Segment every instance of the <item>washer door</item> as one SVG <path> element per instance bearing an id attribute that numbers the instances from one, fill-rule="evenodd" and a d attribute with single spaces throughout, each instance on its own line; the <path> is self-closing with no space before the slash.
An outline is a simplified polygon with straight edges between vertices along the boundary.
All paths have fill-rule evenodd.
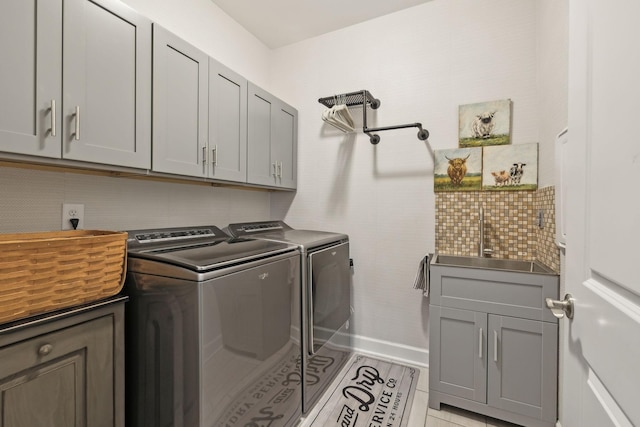
<path id="1" fill-rule="evenodd" d="M 284 259 L 268 262 L 204 282 L 201 287 L 202 363 L 201 379 L 202 395 L 202 426 L 253 425 L 267 416 L 284 426 L 294 425 L 300 417 L 302 395 L 300 365 L 301 350 L 299 345 L 300 301 L 299 285 L 300 281 L 299 255 L 295 254 Z"/>

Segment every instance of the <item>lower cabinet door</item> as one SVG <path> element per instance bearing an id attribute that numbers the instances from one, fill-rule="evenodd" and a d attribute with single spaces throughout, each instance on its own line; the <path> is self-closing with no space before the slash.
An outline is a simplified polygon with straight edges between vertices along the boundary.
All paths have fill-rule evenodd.
<path id="1" fill-rule="evenodd" d="M 486 343 L 486 336 L 487 314 L 470 311 L 430 305 L 430 387 L 438 391 L 482 403 L 486 403 L 486 358 L 487 354 Z"/>
<path id="2" fill-rule="evenodd" d="M 555 423 L 556 417 L 557 377 L 557 339 L 558 329 L 557 324 L 489 314 L 488 399 L 488 405 L 498 408 Z"/>
<path id="3" fill-rule="evenodd" d="M 0 427 L 19 426 L 77 427 L 114 426 L 113 327 L 113 317 L 107 316 L 5 347 L 0 349 L 0 390 L 1 396 Z"/>

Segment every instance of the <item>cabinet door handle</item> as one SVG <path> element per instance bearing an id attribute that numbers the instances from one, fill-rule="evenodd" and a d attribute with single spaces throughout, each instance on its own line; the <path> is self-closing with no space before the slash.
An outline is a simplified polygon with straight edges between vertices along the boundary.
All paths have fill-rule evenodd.
<path id="1" fill-rule="evenodd" d="M 44 344 L 38 349 L 38 353 L 40 356 L 44 356 L 48 355 L 52 352 L 53 348 L 54 347 L 50 344 Z"/>
<path id="2" fill-rule="evenodd" d="M 273 162 L 275 163 L 272 163 L 273 171 L 273 176 L 277 178 L 277 162 Z"/>
<path id="3" fill-rule="evenodd" d="M 213 165 L 217 165 L 217 156 L 218 148 L 216 144 L 212 149 L 212 163 Z"/>
<path id="4" fill-rule="evenodd" d="M 50 110 L 51 112 L 50 116 L 51 122 L 50 133 L 52 137 L 56 137 L 56 107 L 56 103 L 55 99 L 51 99 L 51 106 Z"/>
<path id="5" fill-rule="evenodd" d="M 494 332 L 494 342 L 493 361 L 497 363 L 498 361 L 498 333 L 495 329 Z"/>
<path id="6" fill-rule="evenodd" d="M 483 341 L 483 328 L 480 328 L 479 330 L 478 349 L 478 356 L 481 360 L 482 359 Z"/>
<path id="7" fill-rule="evenodd" d="M 280 162 L 278 164 L 278 175 L 276 175 L 280 178 L 282 178 L 283 164 L 284 163 Z"/>
<path id="8" fill-rule="evenodd" d="M 202 162 L 203 166 L 206 166 L 207 160 L 207 150 L 206 146 L 203 146 L 202 149 Z"/>
<path id="9" fill-rule="evenodd" d="M 75 113 L 73 115 L 75 118 L 75 128 L 74 139 L 76 140 L 80 140 L 80 107 L 76 105 L 75 109 Z"/>

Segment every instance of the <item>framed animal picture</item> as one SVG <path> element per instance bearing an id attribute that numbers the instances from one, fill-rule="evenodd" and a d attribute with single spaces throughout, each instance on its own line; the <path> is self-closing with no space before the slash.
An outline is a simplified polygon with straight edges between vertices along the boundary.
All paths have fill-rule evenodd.
<path id="1" fill-rule="evenodd" d="M 434 192 L 457 191 L 479 191 L 482 187 L 482 148 L 459 148 L 457 149 L 435 150 L 434 183 Z"/>
<path id="2" fill-rule="evenodd" d="M 506 146 L 493 146 L 483 147 L 483 157 L 482 190 L 490 191 L 533 190 L 537 190 L 538 172 L 538 143 L 531 143 L 529 144 L 517 144 Z"/>
<path id="3" fill-rule="evenodd" d="M 463 105 L 459 106 L 459 147 L 479 147 L 491 145 L 507 145 L 511 143 L 511 119 L 512 103 L 510 99 Z"/>

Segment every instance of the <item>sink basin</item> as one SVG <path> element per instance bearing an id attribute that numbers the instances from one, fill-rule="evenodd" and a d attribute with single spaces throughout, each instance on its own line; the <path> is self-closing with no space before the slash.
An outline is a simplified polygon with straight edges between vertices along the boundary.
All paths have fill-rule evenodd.
<path id="1" fill-rule="evenodd" d="M 555 275 L 556 273 L 541 264 L 534 261 L 511 260 L 507 259 L 490 258 L 444 255 L 436 254 L 431 262 L 433 264 L 460 267 L 480 268 L 484 269 L 510 271 L 543 274 L 550 274 Z"/>

